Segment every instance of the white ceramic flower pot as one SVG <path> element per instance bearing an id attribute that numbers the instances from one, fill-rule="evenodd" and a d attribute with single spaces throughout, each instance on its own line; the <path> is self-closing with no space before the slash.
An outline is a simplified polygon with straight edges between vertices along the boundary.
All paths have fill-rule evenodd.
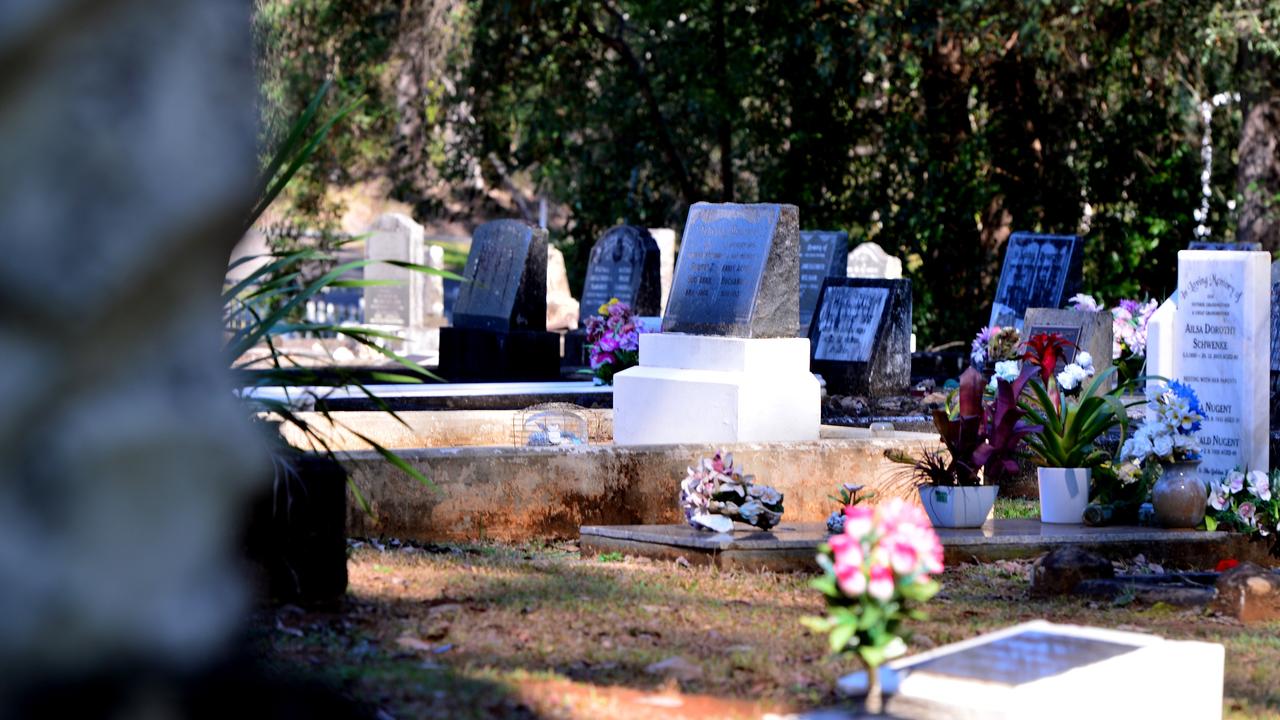
<path id="1" fill-rule="evenodd" d="M 959 487 L 949 486 L 924 485 L 919 488 L 922 503 L 934 527 L 955 528 L 972 528 L 982 526 L 992 511 L 998 491 L 998 486 L 992 485 Z"/>
<path id="2" fill-rule="evenodd" d="M 1053 468 L 1043 467 L 1037 469 L 1040 503 L 1041 522 L 1057 524 L 1082 524 L 1084 511 L 1088 503 L 1092 468 Z"/>

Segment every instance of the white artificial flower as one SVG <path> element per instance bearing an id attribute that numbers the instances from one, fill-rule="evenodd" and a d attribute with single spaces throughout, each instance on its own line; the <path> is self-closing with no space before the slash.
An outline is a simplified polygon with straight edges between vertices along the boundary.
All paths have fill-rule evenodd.
<path id="1" fill-rule="evenodd" d="M 1103 310 L 1097 300 L 1090 295 L 1082 293 L 1077 293 L 1068 300 L 1072 305 L 1073 309 L 1085 311 L 1096 312 Z"/>
<path id="2" fill-rule="evenodd" d="M 1244 488 L 1245 477 L 1243 473 L 1233 469 L 1226 477 L 1224 484 L 1232 495 L 1239 492 Z"/>
<path id="3" fill-rule="evenodd" d="M 1095 369 L 1093 364 L 1093 360 L 1089 352 L 1082 351 L 1077 354 L 1074 364 L 1078 365 L 1090 375 L 1094 373 Z"/>
<path id="4" fill-rule="evenodd" d="M 1230 494 L 1227 488 L 1220 482 L 1216 479 L 1212 479 L 1210 485 L 1208 504 L 1215 510 L 1221 511 L 1227 508 L 1230 503 Z"/>
<path id="5" fill-rule="evenodd" d="M 1270 481 L 1265 472 L 1258 470 L 1248 471 L 1247 478 L 1248 486 L 1254 496 L 1263 501 L 1269 501 L 1271 497 Z"/>
<path id="6" fill-rule="evenodd" d="M 1171 436 L 1167 434 L 1161 434 L 1154 439 L 1151 444 L 1153 452 L 1162 457 L 1169 457 L 1173 451 L 1173 440 Z"/>
<path id="7" fill-rule="evenodd" d="M 751 524 L 755 524 L 759 516 L 765 509 L 763 505 L 757 500 L 752 499 L 747 502 L 738 508 L 738 513 L 745 523 Z"/>

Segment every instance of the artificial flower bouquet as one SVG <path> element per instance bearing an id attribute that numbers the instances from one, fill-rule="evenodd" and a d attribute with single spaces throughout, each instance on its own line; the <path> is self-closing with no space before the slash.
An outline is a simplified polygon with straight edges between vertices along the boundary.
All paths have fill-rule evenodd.
<path id="1" fill-rule="evenodd" d="M 988 326 L 979 331 L 972 342 L 970 357 L 972 364 L 980 369 L 992 370 L 998 363 L 1018 360 L 1020 356 L 1021 335 L 1015 327 Z"/>
<path id="2" fill-rule="evenodd" d="M 1211 511 L 1205 517 L 1205 528 L 1210 531 L 1222 528 L 1258 537 L 1271 537 L 1273 533 L 1280 533 L 1280 470 L 1274 470 L 1269 474 L 1260 470 L 1242 472 L 1237 470 L 1230 473 L 1222 480 L 1214 479 L 1210 482 L 1208 504 Z M 1280 539 L 1278 534 L 1272 542 L 1273 547 Z"/>
<path id="3" fill-rule="evenodd" d="M 718 532 L 729 532 L 735 520 L 767 530 L 779 523 L 783 513 L 783 495 L 770 486 L 755 484 L 753 475 L 744 475 L 734 464 L 733 455 L 722 451 L 711 458 L 702 458 L 696 466 L 687 468 L 687 476 L 681 484 L 680 504 L 687 522 L 696 529 Z"/>
<path id="4" fill-rule="evenodd" d="M 941 587 L 932 577 L 943 571 L 943 547 L 922 509 L 895 497 L 877 506 L 853 505 L 846 507 L 843 531 L 820 546 L 817 561 L 825 574 L 811 584 L 826 596 L 827 616 L 802 618 L 804 626 L 827 635 L 832 653 L 855 653 L 868 670 L 867 712 L 878 713 L 883 709 L 879 673 L 880 664 L 906 653 L 903 622 L 925 618 L 917 606 L 932 598 Z"/>
<path id="5" fill-rule="evenodd" d="M 1137 481 L 1144 476 L 1150 479 L 1159 474 L 1164 464 L 1199 461 L 1201 449 L 1196 435 L 1204 418 L 1197 396 L 1192 388 L 1177 381 L 1156 383 L 1147 389 L 1146 396 L 1149 413 L 1146 421 L 1123 445 L 1121 451 L 1121 465 L 1118 471 L 1120 481 L 1126 484 Z"/>
<path id="6" fill-rule="evenodd" d="M 639 360 L 639 336 L 642 330 L 628 304 L 613 298 L 598 309 L 598 314 L 588 318 L 586 327 L 591 373 L 604 384 L 612 384 L 614 375 L 628 368 L 636 366 Z"/>
<path id="7" fill-rule="evenodd" d="M 842 533 L 844 528 L 845 512 L 848 507 L 853 506 L 875 497 L 877 493 L 873 492 L 864 493 L 865 486 L 850 483 L 843 483 L 837 496 L 829 495 L 828 498 L 838 504 L 838 509 L 833 511 L 829 516 L 826 522 L 826 527 L 829 534 L 837 534 Z"/>
<path id="8" fill-rule="evenodd" d="M 1131 299 L 1121 299 L 1116 306 L 1110 309 L 1113 321 L 1113 343 L 1112 354 L 1113 364 L 1119 368 L 1119 375 L 1122 381 L 1135 380 L 1140 375 L 1146 359 L 1147 329 L 1151 317 L 1159 306 L 1152 298 L 1142 301 Z M 1070 299 L 1073 309 L 1098 312 L 1107 310 L 1095 298 L 1086 294 L 1077 294 Z"/>

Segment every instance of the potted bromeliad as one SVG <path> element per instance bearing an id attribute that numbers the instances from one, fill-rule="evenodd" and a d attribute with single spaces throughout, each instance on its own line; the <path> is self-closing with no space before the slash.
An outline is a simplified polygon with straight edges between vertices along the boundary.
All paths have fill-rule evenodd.
<path id="1" fill-rule="evenodd" d="M 1106 386 L 1116 367 L 1110 367 L 1095 376 L 1092 359 L 1087 352 L 1079 351 L 1072 362 L 1059 369 L 1069 342 L 1057 334 L 1038 334 L 1028 340 L 1023 365 L 1034 373 L 1028 385 L 1029 397 L 1023 404 L 1030 420 L 1040 428 L 1026 439 L 1037 466 L 1041 521 L 1046 523 L 1079 524 L 1083 521 L 1095 473 L 1110 476 L 1110 455 L 1095 444 L 1099 437 L 1118 425 L 1124 433 L 1128 425 L 1127 407 L 1120 399 L 1129 382 L 1107 392 Z M 1111 501 L 1119 490 L 1108 485 L 1106 494 Z"/>
<path id="2" fill-rule="evenodd" d="M 921 500 L 933 524 L 939 527 L 977 527 L 983 524 L 994 506 L 1000 482 L 1018 470 L 1018 453 L 1025 438 L 1041 428 L 1023 421 L 1026 411 L 1017 401 L 1034 370 L 1028 369 L 1011 381 L 997 376 L 994 396 L 984 401 L 984 379 L 979 371 L 971 367 L 960 376 L 959 387 L 947 409 L 933 411 L 933 420 L 945 449 L 941 451 L 927 451 L 919 459 L 891 451 L 885 454 L 891 460 L 911 465 L 913 475 L 920 485 Z"/>

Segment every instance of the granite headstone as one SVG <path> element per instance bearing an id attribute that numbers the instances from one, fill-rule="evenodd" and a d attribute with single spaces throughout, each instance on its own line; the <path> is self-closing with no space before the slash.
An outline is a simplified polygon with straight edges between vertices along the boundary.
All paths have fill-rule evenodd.
<path id="1" fill-rule="evenodd" d="M 425 264 L 425 247 L 422 227 L 405 215 L 397 213 L 387 213 L 376 219 L 365 242 L 365 257 L 371 262 L 363 268 L 365 280 L 381 281 L 393 284 L 371 286 L 364 289 L 364 320 L 367 324 L 406 327 L 420 325 L 426 313 L 426 274 L 391 263 Z"/>
<path id="2" fill-rule="evenodd" d="M 888 279 L 898 279 L 902 277 L 902 263 L 900 259 L 887 254 L 880 245 L 874 242 L 862 242 L 849 253 L 846 271 L 847 277 L 854 277 Z"/>
<path id="3" fill-rule="evenodd" d="M 1280 261 L 1271 264 L 1271 304 L 1270 327 L 1270 372 L 1275 373 L 1280 373 Z"/>
<path id="4" fill-rule="evenodd" d="M 1024 312 L 1031 307 L 1059 308 L 1079 290 L 1083 263 L 1083 240 L 1077 236 L 1044 235 L 1018 232 L 1012 235 L 1009 240 L 989 324 L 1022 328 Z"/>
<path id="5" fill-rule="evenodd" d="M 635 226 L 623 225 L 610 229 L 595 243 L 590 253 L 582 297 L 583 314 L 580 323 L 584 327 L 588 315 L 596 313 L 600 306 L 615 298 L 630 305 L 634 313 L 641 316 L 657 316 L 660 312 L 661 299 L 660 254 L 658 243 L 647 229 Z"/>
<path id="6" fill-rule="evenodd" d="M 1060 366 L 1075 361 L 1078 351 L 1082 350 L 1090 354 L 1095 370 L 1095 376 L 1102 373 L 1111 366 L 1113 343 L 1113 317 L 1106 310 L 1095 312 L 1071 309 L 1029 308 L 1025 316 L 1023 337 L 1028 338 L 1040 333 L 1057 333 L 1073 344 L 1065 350 Z M 1114 386 L 1114 379 L 1109 385 Z"/>
<path id="7" fill-rule="evenodd" d="M 811 353 L 811 369 L 825 379 L 830 393 L 884 396 L 902 392 L 910 383 L 911 361 L 910 343 L 912 312 L 911 281 L 905 279 L 891 280 L 863 278 L 827 278 L 821 291 L 817 311 L 810 329 Z"/>
<path id="8" fill-rule="evenodd" d="M 796 336 L 799 313 L 799 246 L 798 209 L 792 204 L 716 204 L 701 202 L 690 208 L 669 302 L 663 322 L 663 332 L 748 338 L 780 338 Z"/>
<path id="9" fill-rule="evenodd" d="M 799 336 L 807 337 L 810 324 L 824 280 L 828 277 L 844 277 L 848 256 L 848 234 L 843 231 L 829 231 L 808 230 L 800 232 L 800 271 L 799 275 L 800 293 Z"/>

